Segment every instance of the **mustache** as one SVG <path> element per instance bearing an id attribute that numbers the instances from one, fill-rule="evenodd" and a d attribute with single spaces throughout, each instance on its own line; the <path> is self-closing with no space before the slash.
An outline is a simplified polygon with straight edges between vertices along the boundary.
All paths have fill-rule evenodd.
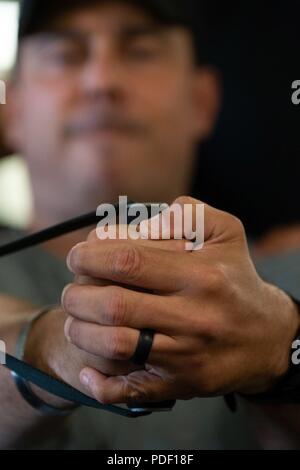
<path id="1" fill-rule="evenodd" d="M 70 137 L 97 131 L 117 131 L 122 133 L 135 134 L 146 133 L 146 127 L 136 120 L 127 117 L 118 112 L 112 111 L 103 111 L 99 110 L 73 119 L 64 127 L 64 136 Z"/>

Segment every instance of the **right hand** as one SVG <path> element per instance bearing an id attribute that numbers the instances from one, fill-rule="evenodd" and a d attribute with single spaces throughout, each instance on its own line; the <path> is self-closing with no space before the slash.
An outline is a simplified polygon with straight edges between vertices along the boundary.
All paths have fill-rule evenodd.
<path id="1" fill-rule="evenodd" d="M 102 371 L 108 375 L 112 375 L 125 374 L 137 369 L 133 364 L 109 360 L 89 354 L 79 349 L 67 340 L 64 333 L 64 327 L 67 317 L 67 315 L 60 307 L 49 312 L 36 321 L 33 325 L 28 338 L 24 358 L 25 361 L 33 366 L 66 383 L 86 394 L 86 391 L 81 384 L 79 378 L 79 374 L 83 367 L 89 366 Z M 51 396 L 47 393 L 39 391 L 38 395 L 48 403 L 57 406 L 62 406 L 65 402 L 58 398 Z"/>
<path id="2" fill-rule="evenodd" d="M 28 339 L 25 354 L 25 361 L 52 376 L 65 382 L 77 389 L 86 394 L 88 390 L 80 383 L 79 374 L 83 368 L 88 367 L 98 370 L 109 376 L 127 375 L 139 368 L 129 361 L 108 360 L 103 357 L 90 354 L 80 349 L 69 341 L 67 339 L 65 335 L 65 328 L 66 322 L 69 316 L 63 309 L 57 308 L 44 315 L 33 324 Z M 180 241 L 171 244 L 167 241 L 156 241 L 154 242 L 141 240 L 138 242 L 142 245 L 146 243 L 162 249 L 179 251 L 183 250 L 184 242 Z M 82 276 L 77 276 L 74 281 L 77 284 L 88 284 L 100 286 L 116 284 L 111 281 L 106 281 L 102 279 L 97 280 Z M 61 403 L 60 399 L 54 398 L 47 394 L 45 401 L 55 404 Z M 88 238 L 96 239 L 96 235 L 94 231 Z"/>

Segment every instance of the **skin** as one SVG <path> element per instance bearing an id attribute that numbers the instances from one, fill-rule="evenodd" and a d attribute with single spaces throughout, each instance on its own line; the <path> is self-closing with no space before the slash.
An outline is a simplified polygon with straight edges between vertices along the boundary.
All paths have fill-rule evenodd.
<path id="1" fill-rule="evenodd" d="M 56 21 L 54 28 L 61 33 L 52 38 L 32 37 L 23 43 L 19 71 L 19 81 L 15 93 L 11 139 L 15 148 L 22 150 L 26 157 L 31 176 L 34 194 L 36 220 L 43 220 L 45 211 L 55 219 L 70 217 L 70 204 L 61 202 L 67 193 L 72 193 L 74 214 L 93 209 L 103 200 L 115 200 L 122 193 L 137 201 L 153 200 L 170 202 L 189 187 L 195 144 L 210 132 L 217 112 L 219 100 L 216 81 L 210 71 L 195 69 L 191 37 L 185 30 L 178 28 L 161 28 L 148 15 L 126 5 L 106 5 L 73 13 Z M 27 139 L 30 134 L 40 138 Z"/>
<path id="2" fill-rule="evenodd" d="M 164 399 L 190 399 L 196 397 L 218 395 L 234 391 L 246 394 L 260 393 L 269 390 L 285 373 L 289 366 L 289 355 L 291 344 L 300 325 L 298 310 L 289 297 L 277 288 L 266 283 L 257 275 L 249 254 L 245 234 L 241 222 L 229 214 L 205 205 L 205 242 L 203 250 L 188 252 L 174 240 L 176 254 L 161 248 L 155 248 L 151 240 L 148 245 L 130 240 L 100 241 L 93 231 L 87 242 L 79 244 L 70 251 L 68 265 L 72 273 L 120 283 L 123 287 L 72 284 L 65 289 L 62 300 L 65 310 L 72 316 L 66 321 L 65 334 L 69 341 L 84 351 L 117 360 L 130 360 L 136 348 L 140 329 L 149 328 L 157 332 L 149 359 L 145 370 L 117 377 L 108 377 L 90 368 L 82 369 L 81 381 L 98 400 L 105 403 L 129 402 L 133 400 L 156 401 Z M 192 204 L 195 212 L 198 201 L 185 197 L 174 202 L 181 204 Z M 125 285 L 141 288 L 148 292 L 137 292 L 127 289 Z M 147 224 L 141 231 L 142 237 L 149 235 Z M 175 226 L 171 225 L 171 232 L 174 238 Z M 264 335 L 268 330 L 268 340 Z"/>
<path id="3" fill-rule="evenodd" d="M 194 159 L 195 144 L 211 132 L 219 106 L 219 95 L 216 75 L 209 70 L 196 68 L 191 38 L 188 32 L 180 28 L 159 28 L 149 15 L 124 3 L 104 4 L 96 7 L 90 6 L 57 19 L 51 27 L 59 32 L 55 39 L 43 36 L 30 37 L 22 42 L 18 66 L 9 90 L 6 109 L 7 140 L 12 148 L 24 155 L 27 162 L 31 179 L 34 203 L 34 216 L 27 232 L 37 230 L 87 210 L 93 210 L 104 200 L 113 200 L 123 193 L 137 200 L 162 200 L 169 201 L 187 189 Z M 94 367 L 108 374 L 127 373 L 133 370 L 132 364 L 116 362 L 84 352 L 68 342 L 64 334 L 64 324 L 68 315 L 61 309 L 56 309 L 37 321 L 31 330 L 26 347 L 25 360 L 85 392 L 78 375 L 84 366 Z M 1 426 L 0 437 L 1 447 L 12 448 L 24 443 L 35 431 L 38 435 L 44 429 L 51 431 L 48 419 L 35 412 L 19 396 L 8 372 L 2 368 L 0 398 L 7 405 L 0 408 Z M 22 324 L 34 308 L 1 297 L 1 311 L 0 315 L 1 335 L 11 353 Z M 64 258 L 73 245 L 86 238 L 88 231 L 80 231 L 49 243 L 44 248 Z M 65 405 L 61 400 L 35 389 L 36 393 L 55 406 Z M 72 30 L 72 42 L 61 35 Z M 57 428 L 63 419 L 55 418 L 53 425 Z"/>
<path id="4" fill-rule="evenodd" d="M 299 318 L 297 308 L 284 293 L 259 279 L 250 260 L 241 223 L 231 216 L 207 207 L 212 232 L 208 233 L 206 249 L 201 253 L 182 253 L 182 243 L 145 240 L 99 244 L 92 233 L 87 242 L 74 248 L 68 259 L 70 269 L 80 277 L 63 294 L 63 309 L 54 310 L 35 323 L 29 336 L 25 354 L 27 361 L 104 402 L 127 401 L 132 399 L 204 396 L 234 389 L 249 392 L 266 389 L 286 371 L 291 340 L 297 331 Z M 190 35 L 182 28 L 165 28 L 148 34 L 154 23 L 147 14 L 123 3 L 105 4 L 76 11 L 56 20 L 53 27 L 61 32 L 75 31 L 76 41 L 56 40 L 38 36 L 26 39 L 22 45 L 18 70 L 10 94 L 7 119 L 9 144 L 25 156 L 30 171 L 36 212 L 28 231 L 35 230 L 96 207 L 100 202 L 115 199 L 121 193 L 133 199 L 171 202 L 188 191 L 188 183 L 192 173 L 195 145 L 212 131 L 219 105 L 219 94 L 216 76 L 210 70 L 195 67 Z M 7 405 L 1 408 L 1 447 L 15 447 L 33 432 L 45 428 L 46 418 L 36 414 L 18 395 L 6 370 L 1 370 L 0 400 Z M 134 351 L 139 327 L 136 317 L 136 300 L 153 304 L 153 325 L 158 332 L 147 372 L 135 371 L 128 360 Z M 1 334 L 12 352 L 21 323 L 32 308 L 4 298 L 0 316 Z M 47 249 L 62 256 L 88 235 L 85 231 L 48 244 Z M 111 303 L 111 292 L 121 292 L 120 285 L 127 279 L 135 290 L 141 285 L 149 291 L 142 294 L 123 287 L 129 307 L 126 316 L 120 305 Z M 87 342 L 101 334 L 107 345 L 111 340 L 110 322 L 114 324 L 114 348 L 103 348 L 95 340 L 96 351 L 90 351 Z M 197 369 L 198 383 L 192 382 L 180 365 L 182 356 L 189 358 Z M 232 367 L 224 367 L 217 382 L 215 377 L 222 350 Z M 149 260 L 141 274 L 139 266 L 132 266 L 132 258 Z M 49 402 L 58 406 L 64 403 L 37 390 Z M 96 301 L 104 302 L 105 320 L 95 306 Z M 156 292 L 175 272 L 172 286 L 165 286 L 162 292 Z M 268 327 L 270 342 L 267 346 L 261 333 Z M 173 327 L 160 323 L 163 317 L 169 318 Z M 252 358 L 251 367 L 244 367 L 247 354 Z M 83 374 L 90 377 L 88 390 L 83 382 Z M 186 311 L 190 311 L 193 322 L 186 322 Z M 89 297 L 90 314 L 83 307 Z M 166 307 L 166 294 L 174 309 Z M 149 315 L 143 315 L 140 321 L 147 323 Z M 249 321 L 249 310 L 257 321 Z M 54 427 L 62 423 L 59 418 L 54 420 Z M 105 260 L 94 266 L 95 258 Z M 282 348 L 278 351 L 279 330 Z M 92 331 L 86 325 L 91 319 Z"/>

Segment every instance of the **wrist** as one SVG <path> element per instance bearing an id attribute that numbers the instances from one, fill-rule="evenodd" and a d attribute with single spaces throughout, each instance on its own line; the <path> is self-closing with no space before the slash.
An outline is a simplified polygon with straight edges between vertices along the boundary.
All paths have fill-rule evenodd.
<path id="1" fill-rule="evenodd" d="M 291 298 L 289 295 L 279 289 L 275 288 L 280 294 L 285 301 L 283 304 L 278 303 L 278 308 L 282 305 L 286 307 L 282 310 L 282 315 L 287 317 L 288 325 L 282 329 L 282 341 L 278 345 L 277 367 L 273 367 L 275 372 L 271 380 L 264 389 L 249 393 L 244 391 L 239 394 L 248 400 L 260 403 L 300 403 L 300 365 L 294 364 L 292 358 L 294 352 L 293 345 L 295 340 L 300 338 L 300 303 Z"/>
<path id="2" fill-rule="evenodd" d="M 287 293 L 275 286 L 268 284 L 270 291 L 273 296 L 272 309 L 274 317 L 274 322 L 278 323 L 276 328 L 274 324 L 274 330 L 278 330 L 279 336 L 274 333 L 274 338 L 270 337 L 274 342 L 273 349 L 275 357 L 271 358 L 274 372 L 273 379 L 268 387 L 263 391 L 267 392 L 288 373 L 291 365 L 292 345 L 299 334 L 300 330 L 300 320 L 299 307 Z"/>
<path id="3" fill-rule="evenodd" d="M 65 320 L 64 313 L 60 310 L 54 308 L 33 323 L 27 338 L 24 354 L 24 358 L 25 362 L 57 379 L 64 381 L 63 375 L 59 373 L 63 368 L 59 361 L 64 361 L 65 353 L 63 350 L 64 335 L 60 334 L 63 329 L 63 324 Z M 47 392 L 31 383 L 31 388 L 34 394 L 43 401 L 54 407 L 62 408 L 73 404 Z"/>

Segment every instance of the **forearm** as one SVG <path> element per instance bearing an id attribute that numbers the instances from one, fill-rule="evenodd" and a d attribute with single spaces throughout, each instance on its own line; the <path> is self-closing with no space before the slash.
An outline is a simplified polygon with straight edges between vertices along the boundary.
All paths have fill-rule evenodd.
<path id="1" fill-rule="evenodd" d="M 1 423 L 0 430 L 0 448 L 13 448 L 19 446 L 33 434 L 47 431 L 49 434 L 51 431 L 51 425 L 57 426 L 63 421 L 62 418 L 50 418 L 43 415 L 26 403 L 19 393 L 14 383 L 8 370 L 0 366 L 0 379 L 1 383 L 0 392 L 0 419 Z M 7 351 L 13 355 L 17 338 L 24 321 L 31 315 L 35 308 L 28 304 L 0 296 L 0 303 L 1 307 L 0 314 L 0 337 L 5 343 Z M 56 399 L 57 405 L 60 404 Z M 46 398 L 50 399 L 50 396 Z"/>

